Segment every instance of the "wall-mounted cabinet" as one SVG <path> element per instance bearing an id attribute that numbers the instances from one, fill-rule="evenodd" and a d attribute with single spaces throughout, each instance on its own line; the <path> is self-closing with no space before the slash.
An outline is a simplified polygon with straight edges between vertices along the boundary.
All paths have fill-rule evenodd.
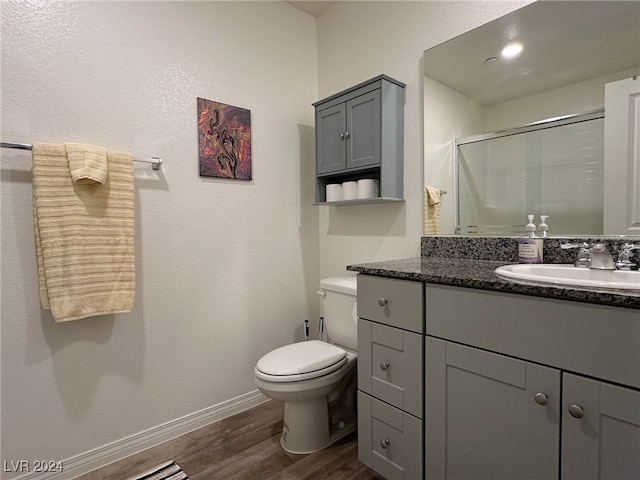
<path id="1" fill-rule="evenodd" d="M 339 204 L 370 203 L 390 201 L 403 201 L 403 182 L 404 84 L 385 75 L 381 75 L 315 103 L 316 145 L 316 204 Z M 365 179 L 377 180 L 379 187 L 378 195 L 345 200 L 327 201 L 326 186 Z"/>

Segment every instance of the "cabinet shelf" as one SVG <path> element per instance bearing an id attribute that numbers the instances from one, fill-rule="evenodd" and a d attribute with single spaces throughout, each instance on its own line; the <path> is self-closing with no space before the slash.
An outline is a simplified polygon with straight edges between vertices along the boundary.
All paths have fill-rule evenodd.
<path id="1" fill-rule="evenodd" d="M 334 206 L 357 205 L 367 204 L 386 203 L 401 203 L 406 201 L 402 198 L 378 197 L 367 198 L 335 201 L 325 202 L 314 202 L 313 205 L 321 205 Z"/>

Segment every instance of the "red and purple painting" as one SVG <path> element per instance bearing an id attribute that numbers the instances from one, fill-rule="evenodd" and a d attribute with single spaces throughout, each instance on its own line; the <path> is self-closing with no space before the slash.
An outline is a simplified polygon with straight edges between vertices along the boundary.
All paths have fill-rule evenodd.
<path id="1" fill-rule="evenodd" d="M 250 110 L 204 99 L 197 97 L 198 114 L 199 158 L 200 176 L 227 178 L 246 180 L 252 180 L 251 143 L 251 125 Z"/>

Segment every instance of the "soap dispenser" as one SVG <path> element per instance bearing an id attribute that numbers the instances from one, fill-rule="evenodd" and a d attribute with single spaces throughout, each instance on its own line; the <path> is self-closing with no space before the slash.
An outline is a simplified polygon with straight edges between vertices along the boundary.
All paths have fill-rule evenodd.
<path id="1" fill-rule="evenodd" d="M 536 237 L 536 225 L 533 223 L 534 219 L 534 215 L 528 215 L 528 222 L 526 226 L 526 236 L 522 237 L 518 239 L 518 259 L 519 263 L 533 264 L 536 263 L 542 263 L 543 259 L 543 239 Z"/>
<path id="2" fill-rule="evenodd" d="M 547 223 L 547 219 L 550 217 L 547 215 L 540 215 L 541 222 L 538 226 L 538 230 L 540 231 L 540 235 L 542 238 L 546 238 L 548 234 L 549 227 Z"/>

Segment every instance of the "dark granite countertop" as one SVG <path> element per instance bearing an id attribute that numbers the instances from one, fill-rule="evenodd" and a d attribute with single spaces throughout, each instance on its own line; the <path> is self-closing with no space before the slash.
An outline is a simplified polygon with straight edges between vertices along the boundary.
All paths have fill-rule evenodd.
<path id="1" fill-rule="evenodd" d="M 447 258 L 432 256 L 411 258 L 353 265 L 348 265 L 347 270 L 371 275 L 463 287 L 576 301 L 620 307 L 640 309 L 640 295 L 630 295 L 622 291 L 607 291 L 596 289 L 530 285 L 516 283 L 503 280 L 497 277 L 494 272 L 497 267 L 515 262 L 503 261 L 454 258 Z"/>

